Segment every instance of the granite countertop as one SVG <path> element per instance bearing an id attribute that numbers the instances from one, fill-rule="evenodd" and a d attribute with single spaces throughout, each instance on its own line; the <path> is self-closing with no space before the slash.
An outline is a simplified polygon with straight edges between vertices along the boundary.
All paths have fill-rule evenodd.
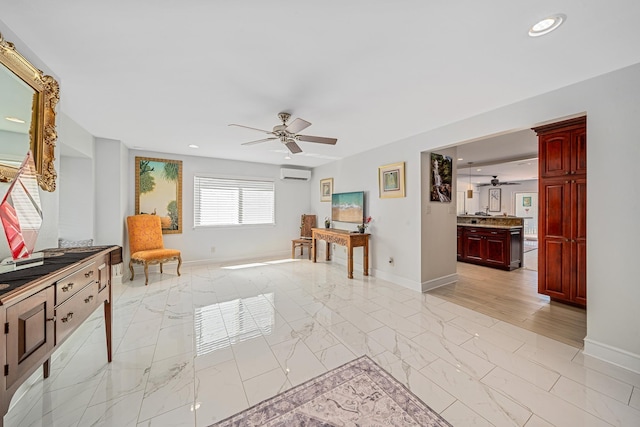
<path id="1" fill-rule="evenodd" d="M 482 224 L 461 223 L 456 224 L 459 226 L 469 227 L 482 228 L 504 229 L 520 229 L 524 226 L 504 225 Z"/>

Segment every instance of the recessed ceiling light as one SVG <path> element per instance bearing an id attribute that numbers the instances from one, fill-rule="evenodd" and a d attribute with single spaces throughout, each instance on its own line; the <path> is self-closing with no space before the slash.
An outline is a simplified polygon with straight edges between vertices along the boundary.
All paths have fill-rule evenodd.
<path id="1" fill-rule="evenodd" d="M 25 122 L 24 120 L 14 117 L 5 117 L 6 120 L 17 123 L 24 124 Z"/>
<path id="2" fill-rule="evenodd" d="M 199 148 L 199 146 L 194 144 L 191 144 L 187 146 L 190 148 L 195 149 Z"/>
<path id="3" fill-rule="evenodd" d="M 478 172 L 479 172 L 483 170 L 479 168 L 475 170 L 477 171 Z"/>
<path id="4" fill-rule="evenodd" d="M 284 157 L 285 160 L 290 160 L 291 158 L 291 157 L 287 155 L 287 156 Z"/>
<path id="5" fill-rule="evenodd" d="M 459 158 L 456 160 L 460 161 L 465 160 L 463 158 Z"/>
<path id="6" fill-rule="evenodd" d="M 536 37 L 544 35 L 549 33 L 559 27 L 567 19 L 566 15 L 562 14 L 556 14 L 541 20 L 532 26 L 529 30 L 528 34 L 532 37 Z"/>

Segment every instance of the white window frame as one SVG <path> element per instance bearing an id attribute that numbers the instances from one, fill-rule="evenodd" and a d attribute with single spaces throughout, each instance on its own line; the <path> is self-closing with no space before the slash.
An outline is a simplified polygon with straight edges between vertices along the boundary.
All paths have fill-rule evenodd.
<path id="1" fill-rule="evenodd" d="M 250 227 L 275 226 L 275 213 L 276 189 L 275 180 L 271 178 L 259 177 L 236 176 L 224 175 L 216 175 L 201 173 L 196 173 L 194 176 L 194 208 L 193 213 L 194 225 L 194 229 L 199 228 L 219 228 Z M 207 224 L 199 224 L 198 212 L 199 214 L 200 193 L 198 189 L 198 180 L 219 180 L 233 182 L 233 181 L 246 182 L 256 181 L 263 184 L 268 183 L 272 185 L 273 191 L 273 205 L 271 222 L 257 223 L 241 223 Z M 241 206 L 238 206 L 238 217 L 241 217 Z"/>

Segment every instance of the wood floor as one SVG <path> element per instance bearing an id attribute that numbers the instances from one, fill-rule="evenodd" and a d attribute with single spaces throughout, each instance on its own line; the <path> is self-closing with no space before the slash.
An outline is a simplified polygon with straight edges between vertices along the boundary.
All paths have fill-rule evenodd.
<path id="1" fill-rule="evenodd" d="M 429 293 L 463 306 L 578 348 L 583 348 L 583 340 L 586 335 L 586 310 L 555 302 L 550 302 L 549 297 L 537 293 L 537 271 L 522 268 L 510 272 L 458 262 L 457 267 L 459 282 L 429 291 Z"/>

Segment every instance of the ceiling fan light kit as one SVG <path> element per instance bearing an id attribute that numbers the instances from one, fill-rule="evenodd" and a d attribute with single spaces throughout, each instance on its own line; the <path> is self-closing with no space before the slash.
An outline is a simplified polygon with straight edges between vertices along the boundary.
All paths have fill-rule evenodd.
<path id="1" fill-rule="evenodd" d="M 298 118 L 294 119 L 290 124 L 286 124 L 291 117 L 290 113 L 282 112 L 277 115 L 282 123 L 273 127 L 272 131 L 265 130 L 237 124 L 230 124 L 230 126 L 240 127 L 257 131 L 274 136 L 243 143 L 240 145 L 250 145 L 273 140 L 278 140 L 287 147 L 292 154 L 300 153 L 302 150 L 296 142 L 308 142 L 334 145 L 338 142 L 336 138 L 331 138 L 306 135 L 299 135 L 298 133 L 310 126 L 311 122 Z"/>

